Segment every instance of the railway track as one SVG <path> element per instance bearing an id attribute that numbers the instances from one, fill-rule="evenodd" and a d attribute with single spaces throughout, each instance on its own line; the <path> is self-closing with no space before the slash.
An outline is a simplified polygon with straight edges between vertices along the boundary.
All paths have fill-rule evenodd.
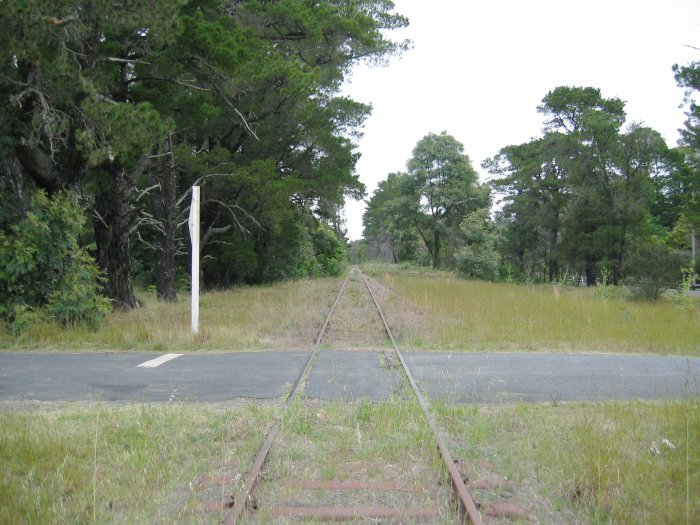
<path id="1" fill-rule="evenodd" d="M 266 502 L 255 494 L 271 450 L 282 427 L 282 421 L 302 389 L 317 357 L 334 315 L 351 279 L 358 276 L 362 280 L 353 279 L 354 290 L 359 290 L 358 285 L 365 288 L 390 346 L 386 353 L 386 359 L 400 369 L 416 400 L 433 436 L 441 463 L 448 475 L 451 485 L 450 502 L 441 502 L 445 509 L 456 506 L 456 512 L 450 511 L 454 522 L 481 525 L 482 519 L 478 509 L 466 487 L 458 466 L 451 454 L 431 412 L 427 401 L 421 392 L 398 346 L 374 293 L 365 277 L 359 269 L 355 268 L 348 273 L 322 326 L 311 350 L 284 404 L 282 415 L 269 428 L 240 489 L 233 499 L 224 517 L 224 525 L 235 525 L 244 522 L 247 513 L 265 508 Z M 432 523 L 436 513 L 430 505 L 420 502 L 418 506 L 405 504 L 385 505 L 383 499 L 394 500 L 393 496 L 384 498 L 380 494 L 409 492 L 408 500 L 414 499 L 410 483 L 391 480 L 360 479 L 306 480 L 290 480 L 287 485 L 298 490 L 334 492 L 352 491 L 366 495 L 368 503 L 321 505 L 315 504 L 274 505 L 267 509 L 267 516 L 279 521 L 311 520 L 315 522 L 374 520 L 371 522 Z M 382 469 L 382 465 L 374 466 L 363 464 L 360 476 L 371 477 L 369 470 Z M 403 478 L 400 472 L 390 472 L 390 477 Z M 352 469 L 352 464 L 346 464 L 345 469 Z"/>

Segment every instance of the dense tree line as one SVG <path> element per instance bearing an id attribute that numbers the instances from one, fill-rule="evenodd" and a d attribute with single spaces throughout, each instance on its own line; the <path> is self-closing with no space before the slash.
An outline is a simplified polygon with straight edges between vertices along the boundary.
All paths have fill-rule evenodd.
<path id="1" fill-rule="evenodd" d="M 339 212 L 346 196 L 363 197 L 365 189 L 355 172 L 357 131 L 371 108 L 337 94 L 352 65 L 360 60 L 383 61 L 407 46 L 387 39 L 386 31 L 408 25 L 389 0 L 264 0 L 167 0 L 116 2 L 105 0 L 7 0 L 0 13 L 0 190 L 3 202 L 0 218 L 0 315 L 12 323 L 18 313 L 46 305 L 69 265 L 84 276 L 83 293 L 95 289 L 93 256 L 103 276 L 101 286 L 115 308 L 137 307 L 133 279 L 156 285 L 159 298 L 175 300 L 179 280 L 186 278 L 188 190 L 195 183 L 202 185 L 202 272 L 209 287 L 336 272 L 344 251 L 343 227 Z M 65 241 L 55 238 L 38 249 L 40 232 L 52 227 L 51 208 L 77 218 Z M 38 258 L 53 257 L 48 281 Z M 33 287 L 48 289 L 34 294 Z"/>
<path id="2" fill-rule="evenodd" d="M 488 189 L 478 185 L 475 173 L 458 142 L 447 134 L 429 135 L 418 143 L 405 173 L 390 174 L 370 198 L 364 218 L 365 255 L 400 262 L 413 262 L 457 270 L 465 276 L 493 279 L 499 277 L 558 282 L 571 278 L 593 286 L 598 282 L 650 284 L 655 294 L 661 285 L 680 281 L 682 267 L 688 264 L 690 241 L 700 225 L 700 111 L 691 98 L 700 86 L 700 64 L 674 68 L 678 83 L 688 89 L 688 115 L 680 147 L 670 149 L 657 131 L 635 123 L 627 123 L 623 100 L 603 97 L 598 88 L 558 87 L 547 94 L 537 109 L 544 117 L 544 135 L 527 143 L 505 147 L 482 165 L 491 175 L 490 190 L 501 198 L 502 205 L 492 219 L 488 211 L 490 203 Z"/>

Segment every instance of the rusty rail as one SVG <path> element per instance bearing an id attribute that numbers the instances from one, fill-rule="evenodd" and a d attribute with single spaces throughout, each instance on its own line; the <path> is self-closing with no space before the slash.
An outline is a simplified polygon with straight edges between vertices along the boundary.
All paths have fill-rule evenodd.
<path id="1" fill-rule="evenodd" d="M 460 515 L 465 516 L 475 525 L 482 525 L 482 519 L 474 501 L 467 489 L 460 473 L 446 445 L 442 435 L 438 428 L 434 418 L 429 410 L 427 402 L 421 393 L 390 329 L 383 313 L 363 273 L 358 270 L 368 290 L 392 344 L 419 404 L 422 409 L 436 440 L 438 450 L 449 473 L 453 488 L 459 498 L 460 508 Z"/>
<path id="2" fill-rule="evenodd" d="M 225 525 L 237 525 L 250 502 L 252 493 L 256 486 L 272 445 L 279 431 L 282 417 L 295 398 L 315 359 L 322 339 L 332 315 L 342 295 L 352 271 L 344 281 L 329 313 L 316 339 L 314 346 L 286 400 L 283 412 L 269 429 L 253 464 L 247 474 L 243 489 L 236 495 L 233 506 L 226 514 L 224 518 Z M 448 471 L 452 484 L 454 493 L 459 497 L 459 518 L 467 518 L 475 525 L 482 525 L 481 516 L 473 500 L 449 451 L 425 400 L 408 366 L 388 325 L 385 317 L 364 275 L 358 268 L 359 273 L 370 295 L 411 387 L 421 407 L 436 440 L 438 450 Z M 292 517 L 290 516 L 330 520 L 342 520 L 363 517 L 372 517 L 376 519 L 383 519 L 400 517 L 425 518 L 429 515 L 428 511 L 418 513 L 404 510 L 377 508 L 350 509 L 346 508 L 329 508 L 309 509 L 280 507 L 273 509 L 275 515 Z M 405 512 L 401 516 L 396 512 Z"/>
<path id="3" fill-rule="evenodd" d="M 344 281 L 314 343 L 314 347 L 309 354 L 301 371 L 286 400 L 283 412 L 268 431 L 253 464 L 247 474 L 243 489 L 235 497 L 233 507 L 227 512 L 224 518 L 225 525 L 237 525 L 250 501 L 251 495 L 256 486 L 262 469 L 266 461 L 273 443 L 279 431 L 282 417 L 295 398 L 297 393 L 307 374 L 317 354 L 320 343 L 333 313 L 342 295 L 351 273 L 350 271 Z"/>

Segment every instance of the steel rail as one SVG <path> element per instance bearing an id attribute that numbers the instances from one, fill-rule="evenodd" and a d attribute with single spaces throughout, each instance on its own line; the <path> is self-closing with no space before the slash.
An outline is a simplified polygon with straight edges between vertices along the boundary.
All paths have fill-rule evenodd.
<path id="1" fill-rule="evenodd" d="M 422 409 L 436 440 L 438 449 L 445 465 L 448 470 L 454 490 L 459 497 L 461 515 L 465 514 L 474 525 L 482 525 L 482 519 L 474 501 L 467 489 L 453 458 L 448 449 L 425 399 L 421 393 L 390 329 L 381 308 L 364 275 L 358 268 L 360 274 L 368 290 L 392 344 L 415 395 Z"/>
<path id="2" fill-rule="evenodd" d="M 272 445 L 279 431 L 282 418 L 293 401 L 311 366 L 317 354 L 323 336 L 333 313 L 342 295 L 352 271 L 346 277 L 342 285 L 315 341 L 313 349 L 309 354 L 302 369 L 295 382 L 285 402 L 282 413 L 268 431 L 252 465 L 246 476 L 246 480 L 243 488 L 235 497 L 233 507 L 225 514 L 224 521 L 225 525 L 235 525 L 239 522 L 249 503 L 252 493 L 256 486 Z"/>

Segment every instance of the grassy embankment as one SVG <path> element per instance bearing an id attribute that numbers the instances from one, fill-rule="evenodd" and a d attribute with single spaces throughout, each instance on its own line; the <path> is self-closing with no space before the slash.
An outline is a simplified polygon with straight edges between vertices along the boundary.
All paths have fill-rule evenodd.
<path id="1" fill-rule="evenodd" d="M 542 523 L 641 524 L 700 524 L 700 400 L 696 397 L 684 401 L 650 402 L 612 402 L 595 404 L 531 405 L 524 404 L 483 407 L 447 406 L 439 408 L 440 422 L 449 432 L 453 453 L 465 459 L 468 465 L 476 465 L 478 461 L 489 461 L 518 488 L 534 495 L 534 502 L 547 501 L 553 510 L 571 518 L 560 521 L 551 516 L 547 520 L 547 510 L 542 508 L 538 516 Z"/>
<path id="2" fill-rule="evenodd" d="M 626 352 L 700 356 L 700 309 L 697 300 L 695 310 L 680 310 L 664 300 L 654 304 L 636 302 L 617 296 L 620 290 L 609 290 L 611 297 L 603 298 L 593 290 L 584 288 L 515 285 L 461 280 L 444 273 L 400 273 L 392 266 L 372 266 L 367 271 L 390 288 L 375 291 L 401 347 L 407 349 L 486 351 Z M 176 304 L 158 302 L 152 294 L 140 293 L 144 306 L 131 312 L 112 312 L 104 326 L 95 331 L 79 328 L 66 329 L 50 323 L 38 324 L 17 339 L 0 330 L 0 348 L 9 349 L 55 351 L 94 351 L 117 350 L 170 352 L 263 350 L 268 349 L 309 349 L 339 288 L 339 279 L 315 279 L 205 293 L 201 299 L 201 334 L 194 338 L 190 332 L 189 299 L 183 296 Z"/>
<path id="3" fill-rule="evenodd" d="M 172 523 L 181 519 L 192 521 L 191 509 L 201 502 L 197 497 L 197 481 L 205 474 L 218 473 L 217 468 L 226 465 L 235 472 L 244 472 L 262 439 L 262 433 L 275 411 L 271 408 L 252 406 L 226 410 L 200 405 L 157 406 L 151 405 L 116 406 L 98 403 L 80 404 L 36 404 L 28 411 L 0 411 L 0 523 L 7 525 L 27 523 L 36 524 Z"/>

